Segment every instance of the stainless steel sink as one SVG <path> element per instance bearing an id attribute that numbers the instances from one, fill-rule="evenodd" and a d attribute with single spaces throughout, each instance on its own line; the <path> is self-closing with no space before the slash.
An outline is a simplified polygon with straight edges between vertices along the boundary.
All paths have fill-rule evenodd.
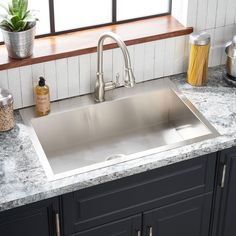
<path id="1" fill-rule="evenodd" d="M 93 104 L 90 100 L 84 105 L 80 105 L 79 99 L 77 107 L 66 111 L 60 103 L 60 109 L 55 108 L 49 116 L 38 118 L 32 118 L 32 108 L 26 109 L 21 111 L 23 118 L 28 125 L 30 130 L 33 143 L 47 174 L 50 179 L 55 179 L 107 166 L 137 158 L 200 141 L 209 138 L 216 137 L 218 133 L 183 95 L 179 93 L 169 80 L 159 80 L 161 81 L 147 82 L 151 85 L 138 85 L 136 90 L 130 90 L 131 95 L 127 94 L 123 94 L 117 90 L 117 95 L 111 94 L 113 100 L 99 104 Z"/>

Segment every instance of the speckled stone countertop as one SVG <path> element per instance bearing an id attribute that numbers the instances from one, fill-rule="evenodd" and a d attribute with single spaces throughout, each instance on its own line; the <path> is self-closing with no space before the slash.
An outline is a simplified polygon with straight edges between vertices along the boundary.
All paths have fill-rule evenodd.
<path id="1" fill-rule="evenodd" d="M 236 89 L 229 86 L 223 81 L 222 76 L 224 69 L 223 67 L 217 67 L 209 70 L 209 81 L 206 87 L 192 87 L 185 83 L 185 75 L 172 76 L 171 79 L 176 85 L 217 130 L 221 135 L 219 137 L 163 152 L 112 166 L 50 182 L 47 178 L 40 162 L 31 142 L 26 128 L 20 116 L 19 112 L 15 112 L 16 122 L 16 127 L 9 132 L 0 134 L 0 211 L 6 210 L 30 203 L 88 187 L 145 171 L 181 161 L 186 160 L 235 146 L 236 146 Z"/>

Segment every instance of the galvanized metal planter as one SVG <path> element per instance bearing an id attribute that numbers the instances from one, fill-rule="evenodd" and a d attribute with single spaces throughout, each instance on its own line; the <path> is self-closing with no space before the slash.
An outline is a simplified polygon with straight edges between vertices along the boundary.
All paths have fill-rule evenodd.
<path id="1" fill-rule="evenodd" d="M 13 32 L 7 31 L 2 29 L 3 36 L 6 47 L 7 48 L 9 57 L 17 59 L 21 59 L 29 57 L 33 54 L 33 50 L 34 42 L 35 35 L 36 23 L 35 24 L 31 29 L 25 31 L 17 32 Z"/>

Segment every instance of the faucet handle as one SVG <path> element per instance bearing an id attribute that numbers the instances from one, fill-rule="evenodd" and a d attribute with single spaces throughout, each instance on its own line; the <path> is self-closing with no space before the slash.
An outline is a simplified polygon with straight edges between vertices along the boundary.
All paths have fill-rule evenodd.
<path id="1" fill-rule="evenodd" d="M 120 86 L 121 85 L 120 82 L 120 74 L 118 73 L 116 73 L 116 87 Z"/>
<path id="2" fill-rule="evenodd" d="M 112 89 L 116 88 L 116 84 L 114 82 L 110 81 L 111 82 L 106 82 L 105 85 L 105 91 L 112 90 Z"/>

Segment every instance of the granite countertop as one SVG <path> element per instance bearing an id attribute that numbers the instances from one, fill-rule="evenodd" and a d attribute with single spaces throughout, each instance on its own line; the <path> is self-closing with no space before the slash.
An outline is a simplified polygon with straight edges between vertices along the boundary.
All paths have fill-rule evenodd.
<path id="1" fill-rule="evenodd" d="M 18 111 L 15 112 L 16 124 L 15 128 L 9 132 L 0 133 L 0 211 L 2 211 L 63 194 L 127 176 L 164 166 L 181 161 L 186 160 L 235 146 L 236 146 L 236 108 L 235 104 L 236 98 L 236 89 L 229 86 L 223 81 L 222 76 L 225 68 L 221 66 L 209 70 L 209 80 L 207 86 L 201 87 L 192 87 L 185 82 L 185 75 L 172 76 L 171 79 L 177 86 L 205 117 L 217 130 L 221 135 L 219 137 L 163 152 L 123 163 L 118 164 L 93 171 L 68 177 L 54 181 L 48 181 L 42 166 L 30 140 L 29 135 Z"/>

